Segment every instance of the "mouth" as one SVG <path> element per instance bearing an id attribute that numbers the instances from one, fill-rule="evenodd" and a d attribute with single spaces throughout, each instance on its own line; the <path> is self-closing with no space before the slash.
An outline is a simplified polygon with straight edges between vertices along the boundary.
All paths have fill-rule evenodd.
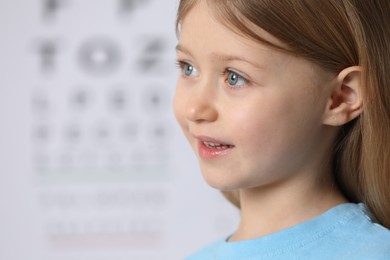
<path id="1" fill-rule="evenodd" d="M 232 148 L 234 147 L 233 145 L 220 143 L 211 142 L 207 141 L 203 141 L 202 143 L 208 148 L 211 149 L 215 149 L 220 150 Z"/>
<path id="2" fill-rule="evenodd" d="M 198 141 L 198 153 L 200 157 L 200 158 L 208 160 L 213 159 L 219 158 L 222 156 L 229 154 L 235 147 L 234 145 L 227 143 L 223 141 L 217 140 L 213 138 L 202 136 L 195 136 L 195 137 Z"/>

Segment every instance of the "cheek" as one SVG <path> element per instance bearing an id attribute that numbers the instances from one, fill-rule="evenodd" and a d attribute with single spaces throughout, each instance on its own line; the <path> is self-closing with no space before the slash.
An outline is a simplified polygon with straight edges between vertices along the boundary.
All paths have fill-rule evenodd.
<path id="1" fill-rule="evenodd" d="M 181 126 L 184 121 L 184 102 L 184 97 L 181 91 L 179 86 L 177 86 L 173 101 L 173 109 L 176 119 Z"/>
<path id="2" fill-rule="evenodd" d="M 173 109 L 175 117 L 179 125 L 187 138 L 188 140 L 189 138 L 189 129 L 188 122 L 186 114 L 187 105 L 188 99 L 188 95 L 184 88 L 179 85 L 177 85 L 175 95 L 173 101 Z"/>
<path id="3" fill-rule="evenodd" d="M 252 117 L 241 117 L 233 123 L 234 131 L 234 135 L 238 144 L 242 145 L 245 151 L 248 155 L 253 154 L 258 154 L 259 150 L 264 154 L 269 152 L 269 150 L 274 149 L 280 139 L 280 134 L 278 132 L 280 121 L 269 115 L 260 112 Z"/>
<path id="4" fill-rule="evenodd" d="M 249 102 L 245 104 L 233 105 L 225 109 L 223 115 L 225 115 L 223 121 L 226 128 L 229 132 L 228 134 L 233 139 L 232 141 L 238 145 L 242 146 L 247 152 L 251 153 L 261 147 L 266 147 L 271 137 L 275 132 L 276 126 L 280 120 L 274 115 L 275 111 L 270 111 L 267 107 L 263 108 L 257 105 L 249 105 L 252 104 L 262 104 L 257 102 Z"/>
<path id="5" fill-rule="evenodd" d="M 241 105 L 240 109 L 232 109 L 227 113 L 230 117 L 226 117 L 230 125 L 237 142 L 245 144 L 248 153 L 254 153 L 260 150 L 266 154 L 282 150 L 294 145 L 294 143 L 302 141 L 310 131 L 312 125 L 319 123 L 319 115 L 308 115 L 313 112 L 312 103 L 308 99 L 307 102 L 302 102 L 302 99 L 291 99 L 291 96 L 264 96 L 265 97 L 247 102 L 245 106 Z"/>

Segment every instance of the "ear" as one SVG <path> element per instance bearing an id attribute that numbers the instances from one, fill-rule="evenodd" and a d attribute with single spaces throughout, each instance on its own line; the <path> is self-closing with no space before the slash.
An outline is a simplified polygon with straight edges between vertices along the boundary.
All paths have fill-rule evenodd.
<path id="1" fill-rule="evenodd" d="M 340 126 L 345 124 L 351 121 L 357 117 L 362 113 L 363 109 L 363 102 L 361 90 L 361 67 L 357 66 L 353 66 L 344 69 L 338 74 L 332 89 L 331 95 L 328 101 L 326 109 L 324 114 L 324 118 L 323 123 L 327 125 L 336 126 Z"/>

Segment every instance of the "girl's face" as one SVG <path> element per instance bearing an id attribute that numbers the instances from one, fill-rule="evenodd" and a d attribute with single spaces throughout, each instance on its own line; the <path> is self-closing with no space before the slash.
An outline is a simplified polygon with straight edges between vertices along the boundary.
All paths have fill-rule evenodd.
<path id="1" fill-rule="evenodd" d="M 330 144 L 334 135 L 323 123 L 323 116 L 331 91 L 332 75 L 327 74 L 308 61 L 271 49 L 256 42 L 238 35 L 217 21 L 203 0 L 186 15 L 182 23 L 179 43 L 177 47 L 177 57 L 182 71 L 178 79 L 174 105 L 175 115 L 186 136 L 199 159 L 202 173 L 207 182 L 213 187 L 223 190 L 256 187 L 283 182 L 306 180 L 320 171 L 329 156 Z M 264 38 L 276 44 L 282 44 L 268 33 L 259 29 L 259 34 Z"/>

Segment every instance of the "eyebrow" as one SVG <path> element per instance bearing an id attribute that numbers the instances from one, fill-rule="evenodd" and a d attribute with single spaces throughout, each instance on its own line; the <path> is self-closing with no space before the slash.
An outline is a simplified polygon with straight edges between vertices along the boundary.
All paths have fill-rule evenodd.
<path id="1" fill-rule="evenodd" d="M 213 58 L 214 59 L 225 62 L 232 61 L 240 61 L 245 62 L 259 69 L 264 70 L 265 68 L 265 67 L 248 60 L 243 57 L 238 56 L 234 55 L 229 55 L 219 54 L 214 52 L 210 54 Z M 192 57 L 192 55 L 190 51 L 184 47 L 179 44 L 176 47 L 176 51 L 184 53 Z"/>

